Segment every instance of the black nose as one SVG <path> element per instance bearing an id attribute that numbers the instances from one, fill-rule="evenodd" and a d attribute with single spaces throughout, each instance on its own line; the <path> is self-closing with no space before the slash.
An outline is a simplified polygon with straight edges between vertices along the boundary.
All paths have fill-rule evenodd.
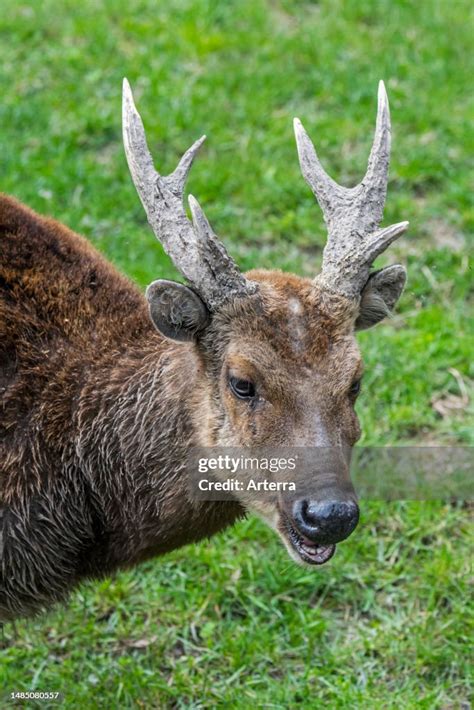
<path id="1" fill-rule="evenodd" d="M 293 505 L 293 518 L 299 532 L 311 540 L 323 545 L 337 543 L 348 537 L 356 527 L 359 519 L 359 509 L 355 501 L 337 501 L 333 500 L 317 501 L 301 499 L 296 501 Z"/>

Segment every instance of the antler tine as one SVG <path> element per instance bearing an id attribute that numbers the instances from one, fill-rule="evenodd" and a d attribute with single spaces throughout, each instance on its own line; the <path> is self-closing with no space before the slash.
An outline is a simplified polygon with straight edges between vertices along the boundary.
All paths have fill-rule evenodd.
<path id="1" fill-rule="evenodd" d="M 129 168 L 136 188 L 146 212 L 150 226 L 177 268 L 201 296 L 210 309 L 214 310 L 231 297 L 248 295 L 255 292 L 256 285 L 246 280 L 215 235 L 197 202 L 190 197 L 190 204 L 194 225 L 187 218 L 183 203 L 183 196 L 186 180 L 196 154 L 204 141 L 205 135 L 194 143 L 183 156 L 174 172 L 167 176 L 161 176 L 154 167 L 141 118 L 135 106 L 128 81 L 124 78 L 123 87 L 123 140 Z"/>
<path id="2" fill-rule="evenodd" d="M 184 154 L 180 160 L 174 172 L 165 178 L 171 191 L 176 191 L 176 195 L 182 199 L 187 178 L 193 163 L 194 159 L 203 143 L 206 139 L 206 135 L 204 135 L 196 141 Z"/>
<path id="3" fill-rule="evenodd" d="M 319 203 L 326 221 L 330 220 L 331 209 L 334 204 L 338 202 L 340 190 L 343 189 L 326 173 L 321 164 L 317 155 L 314 145 L 308 135 L 301 122 L 298 118 L 294 118 L 294 129 L 301 171 L 305 180 L 310 187 Z"/>
<path id="4" fill-rule="evenodd" d="M 369 262 L 369 267 L 376 258 L 381 254 L 397 239 L 406 231 L 409 225 L 409 221 L 404 221 L 382 229 L 374 233 L 371 237 L 371 239 L 367 246 L 367 255 L 366 257 Z"/>
<path id="5" fill-rule="evenodd" d="M 299 120 L 295 119 L 294 124 L 298 153 L 302 174 L 320 204 L 328 229 L 328 240 L 323 253 L 322 273 L 317 277 L 318 284 L 322 282 L 327 289 L 341 293 L 350 298 L 358 298 L 368 279 L 372 262 L 379 255 L 407 229 L 408 221 L 377 230 L 382 218 L 387 189 L 391 137 L 390 132 L 390 118 L 388 100 L 384 84 L 381 80 L 378 91 L 378 106 L 375 133 L 366 173 L 362 181 L 355 188 L 346 188 L 339 185 L 326 174 L 319 161 L 315 148 Z"/>
<path id="6" fill-rule="evenodd" d="M 367 211 L 367 228 L 376 229 L 383 216 L 383 211 L 386 197 L 391 145 L 391 129 L 389 105 L 384 83 L 380 80 L 378 88 L 378 103 L 376 124 L 373 143 L 369 157 L 367 170 L 364 178 L 361 183 L 366 200 L 371 205 L 372 209 Z"/>
<path id="7" fill-rule="evenodd" d="M 158 176 L 154 167 L 152 158 L 147 145 L 143 123 L 134 103 L 129 81 L 124 77 L 123 84 L 122 117 L 124 147 L 129 168 L 132 178 L 144 207 L 148 209 L 145 203 L 151 194 L 148 188 Z"/>
<path id="8" fill-rule="evenodd" d="M 235 290 L 235 284 L 239 284 L 243 278 L 245 285 L 247 294 L 255 292 L 257 286 L 246 281 L 239 271 L 237 266 L 215 234 L 200 205 L 193 195 L 189 195 L 188 200 L 191 212 L 194 229 L 197 239 L 202 259 L 209 264 L 212 271 L 213 264 L 218 263 L 222 266 L 218 275 L 219 281 L 224 293 L 233 293 Z"/>

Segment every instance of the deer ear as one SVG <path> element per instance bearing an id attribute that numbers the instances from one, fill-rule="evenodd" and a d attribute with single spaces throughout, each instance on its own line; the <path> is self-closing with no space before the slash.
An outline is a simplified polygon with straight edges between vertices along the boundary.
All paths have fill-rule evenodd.
<path id="1" fill-rule="evenodd" d="M 158 331 L 168 338 L 179 341 L 191 341 L 196 339 L 198 333 L 206 327 L 210 319 L 209 311 L 199 296 L 192 290 L 186 286 L 178 283 L 166 280 L 157 280 L 148 286 L 146 295 L 149 305 L 150 317 Z"/>
<path id="2" fill-rule="evenodd" d="M 382 269 L 371 274 L 362 292 L 361 297 L 359 313 L 355 323 L 355 329 L 360 330 L 369 328 L 375 325 L 389 315 L 397 302 L 403 290 L 406 280 L 406 271 L 404 267 L 400 265 L 393 265 Z"/>

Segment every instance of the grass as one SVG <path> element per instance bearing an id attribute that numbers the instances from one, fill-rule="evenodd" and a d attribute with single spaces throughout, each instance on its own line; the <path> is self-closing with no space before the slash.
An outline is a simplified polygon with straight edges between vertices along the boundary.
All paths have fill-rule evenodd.
<path id="1" fill-rule="evenodd" d="M 318 268 L 325 236 L 321 215 L 299 173 L 290 119 L 298 114 L 313 137 L 327 169 L 341 182 L 354 183 L 361 177 L 372 138 L 377 79 L 385 78 L 391 102 L 394 140 L 386 223 L 410 219 L 410 232 L 383 262 L 399 259 L 408 265 L 409 285 L 394 319 L 360 337 L 366 364 L 365 391 L 358 404 L 366 444 L 472 444 L 472 410 L 461 395 L 473 379 L 468 241 L 472 223 L 469 152 L 472 148 L 472 103 L 468 89 L 472 65 L 472 6 L 467 0 L 395 0 L 266 0 L 172 0 L 36 1 L 12 3 L 0 19 L 0 109 L 1 189 L 85 234 L 120 268 L 144 286 L 154 278 L 177 275 L 148 230 L 124 160 L 120 131 L 121 76 L 130 78 L 159 169 L 170 171 L 185 148 L 204 131 L 210 136 L 189 182 L 214 225 L 242 266 L 278 267 L 312 275 Z M 297 708 L 468 708 L 470 689 L 470 646 L 472 614 L 469 593 L 469 508 L 459 502 L 364 502 L 361 526 L 327 567 L 315 572 L 294 567 L 274 535 L 256 520 L 247 520 L 212 541 L 184 549 L 109 580 L 82 585 L 69 604 L 38 620 L 5 627 L 1 656 L 0 687 L 7 705 L 11 690 L 60 690 L 67 708 Z"/>

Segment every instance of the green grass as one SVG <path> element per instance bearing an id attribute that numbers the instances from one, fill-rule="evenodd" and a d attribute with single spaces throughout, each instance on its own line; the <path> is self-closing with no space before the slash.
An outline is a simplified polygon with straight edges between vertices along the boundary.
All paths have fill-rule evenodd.
<path id="1" fill-rule="evenodd" d="M 155 277 L 177 275 L 146 226 L 144 214 L 130 180 L 121 145 L 120 108 L 121 78 L 129 77 L 160 170 L 170 171 L 185 148 L 205 131 L 209 139 L 193 170 L 189 186 L 243 268 L 275 266 L 308 274 L 317 272 L 325 236 L 321 215 L 299 172 L 291 125 L 294 114 L 302 118 L 330 172 L 339 182 L 354 183 L 363 175 L 373 129 L 377 80 L 385 78 L 391 102 L 394 140 L 386 223 L 410 219 L 410 231 L 381 263 L 396 259 L 408 264 L 409 284 L 394 320 L 360 336 L 366 364 L 365 390 L 358 403 L 366 444 L 472 444 L 473 411 L 460 400 L 460 387 L 469 388 L 473 375 L 469 299 L 472 277 L 467 255 L 472 218 L 470 192 L 472 32 L 472 7 L 468 0 L 323 0 L 314 3 L 301 0 L 180 0 L 28 1 L 11 3 L 0 19 L 0 113 L 1 187 L 39 211 L 52 214 L 93 241 L 120 268 L 144 286 Z M 295 568 L 273 534 L 255 520 L 245 521 L 212 541 L 177 552 L 106 581 L 84 584 L 68 605 L 39 620 L 6 626 L 0 658 L 0 693 L 16 690 L 59 690 L 69 708 L 430 708 L 466 708 L 469 699 L 472 623 L 469 589 L 469 509 L 464 505 L 433 502 L 363 503 L 361 526 L 326 568 L 316 571 Z M 432 405 L 438 400 L 463 404 L 440 415 Z"/>

